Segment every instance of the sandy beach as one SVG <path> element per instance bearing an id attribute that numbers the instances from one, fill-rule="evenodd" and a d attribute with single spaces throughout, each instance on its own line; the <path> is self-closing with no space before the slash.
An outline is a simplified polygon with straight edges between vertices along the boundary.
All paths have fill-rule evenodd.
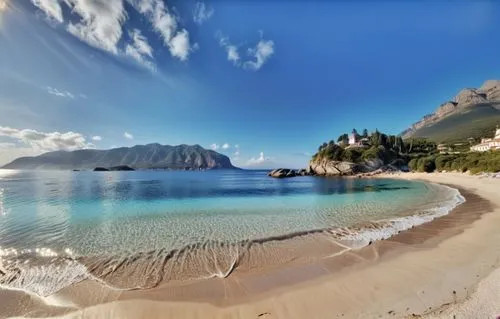
<path id="1" fill-rule="evenodd" d="M 60 316 L 68 318 L 404 318 L 411 317 L 438 318 L 493 318 L 500 314 L 500 304 L 497 300 L 500 290 L 500 245 L 495 244 L 500 241 L 500 180 L 460 174 L 430 174 L 408 173 L 384 177 L 418 179 L 457 187 L 467 201 L 447 215 L 361 249 L 350 249 L 320 240 L 307 238 L 300 245 L 271 247 L 276 254 L 286 253 L 287 248 L 303 251 L 303 256 L 285 266 L 276 267 L 271 264 L 262 271 L 257 267 L 236 271 L 226 278 L 213 278 L 193 283 L 176 283 L 145 290 L 125 290 L 112 289 L 92 280 L 85 280 L 44 299 L 21 291 L 0 290 L 2 305 L 0 317 L 37 317 Z"/>

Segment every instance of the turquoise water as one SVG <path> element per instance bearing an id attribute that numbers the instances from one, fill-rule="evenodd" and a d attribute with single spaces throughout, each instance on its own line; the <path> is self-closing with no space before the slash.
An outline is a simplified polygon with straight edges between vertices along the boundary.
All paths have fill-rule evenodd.
<path id="1" fill-rule="evenodd" d="M 446 213 L 460 201 L 457 192 L 446 187 L 402 180 L 380 179 L 347 179 L 312 177 L 300 177 L 289 179 L 275 179 L 268 177 L 264 171 L 249 171 L 229 170 L 198 172 L 174 171 L 97 172 L 19 171 L 0 170 L 0 262 L 8 269 L 27 274 L 21 283 L 18 275 L 4 276 L 0 281 L 7 285 L 24 288 L 28 287 L 42 294 L 61 288 L 67 280 L 76 281 L 90 268 L 80 262 L 68 274 L 50 275 L 52 288 L 40 288 L 40 281 L 47 283 L 46 271 L 41 277 L 39 266 L 50 267 L 50 258 L 61 257 L 77 262 L 81 258 L 107 258 L 112 255 L 115 260 L 148 252 L 168 252 L 206 243 L 222 243 L 228 245 L 315 230 L 327 229 L 352 228 L 349 238 L 362 242 L 387 237 L 396 232 Z M 361 231 L 357 225 L 374 221 L 386 221 L 386 226 L 376 230 Z"/>

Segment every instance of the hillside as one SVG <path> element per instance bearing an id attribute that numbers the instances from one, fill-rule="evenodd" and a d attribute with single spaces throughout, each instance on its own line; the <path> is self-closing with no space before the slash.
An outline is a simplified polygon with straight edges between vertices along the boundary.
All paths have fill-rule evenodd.
<path id="1" fill-rule="evenodd" d="M 358 173 L 372 172 L 383 167 L 397 168 L 406 165 L 409 159 L 409 153 L 413 151 L 419 151 L 423 148 L 427 147 L 426 142 L 417 140 L 412 142 L 411 146 L 405 144 L 402 138 L 394 135 L 389 135 L 376 131 L 370 134 L 365 129 L 363 135 L 359 135 L 356 130 L 352 130 L 356 141 L 353 145 L 343 139 L 348 136 L 345 134 L 339 136 L 337 144 L 332 140 L 319 146 L 318 151 L 312 158 L 308 166 L 307 173 L 315 175 L 352 175 Z"/>
<path id="2" fill-rule="evenodd" d="M 437 142 L 455 142 L 467 140 L 469 138 L 479 139 L 484 136 L 491 135 L 496 126 L 500 124 L 500 81 L 494 80 L 490 80 L 485 82 L 479 89 L 463 89 L 453 100 L 442 104 L 434 113 L 426 115 L 419 121 L 415 123 L 409 128 L 401 133 L 403 138 L 416 137 L 426 137 Z"/>
<path id="3" fill-rule="evenodd" d="M 218 169 L 223 168 L 230 169 L 235 168 L 231 163 L 229 158 L 226 156 L 211 150 L 207 150 L 198 145 L 191 146 L 187 145 L 181 145 L 175 146 L 155 144 L 150 144 L 146 145 L 138 145 L 130 148 L 126 147 L 116 148 L 108 150 L 94 150 L 90 149 L 73 151 L 59 151 L 46 153 L 35 157 L 21 157 L 2 167 L 6 169 L 46 169 L 77 170 L 93 169 L 96 167 L 111 167 L 124 165 L 138 169 L 191 169 L 195 170 L 200 169 Z"/>
<path id="4" fill-rule="evenodd" d="M 471 108 L 445 118 L 434 124 L 423 127 L 412 134 L 411 137 L 426 137 L 440 143 L 445 142 L 450 143 L 455 142 L 464 141 L 471 137 L 477 140 L 483 137 L 492 136 L 496 126 L 500 124 L 500 111 L 490 105 L 477 105 Z"/>

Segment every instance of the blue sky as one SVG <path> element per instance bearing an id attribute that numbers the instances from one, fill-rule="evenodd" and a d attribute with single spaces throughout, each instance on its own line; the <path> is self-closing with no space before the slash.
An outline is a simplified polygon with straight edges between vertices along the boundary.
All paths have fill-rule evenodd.
<path id="1" fill-rule="evenodd" d="M 304 166 L 320 144 L 356 127 L 396 134 L 455 95 L 461 87 L 479 87 L 486 79 L 500 79 L 499 56 L 500 3 L 475 1 L 412 2 L 336 1 L 211 1 L 113 0 L 0 0 L 0 164 L 21 155 L 31 155 L 56 149 L 103 148 L 158 142 L 164 144 L 198 144 L 227 154 L 235 164 L 244 167 Z"/>

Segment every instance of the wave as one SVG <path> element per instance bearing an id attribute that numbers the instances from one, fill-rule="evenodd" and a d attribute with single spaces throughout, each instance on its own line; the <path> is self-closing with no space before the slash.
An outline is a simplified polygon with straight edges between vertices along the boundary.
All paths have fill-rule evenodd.
<path id="1" fill-rule="evenodd" d="M 314 250 L 306 249 L 301 250 L 296 247 L 313 247 L 319 238 L 326 239 L 344 249 L 332 256 L 340 254 L 348 250 L 361 248 L 377 240 L 386 239 L 398 233 L 447 214 L 466 199 L 455 189 L 447 187 L 452 194 L 451 198 L 438 206 L 423 210 L 409 216 L 369 222 L 348 227 L 318 229 L 232 243 L 219 241 L 207 241 L 188 245 L 175 250 L 161 249 L 141 252 L 123 256 L 75 256 L 69 248 L 59 252 L 46 248 L 19 251 L 0 247 L 0 285 L 9 288 L 21 289 L 45 297 L 71 285 L 87 279 L 99 281 L 112 289 L 128 290 L 153 288 L 164 282 L 171 282 L 219 277 L 224 278 L 236 270 L 243 270 L 287 263 L 302 257 L 303 252 L 314 254 Z"/>

